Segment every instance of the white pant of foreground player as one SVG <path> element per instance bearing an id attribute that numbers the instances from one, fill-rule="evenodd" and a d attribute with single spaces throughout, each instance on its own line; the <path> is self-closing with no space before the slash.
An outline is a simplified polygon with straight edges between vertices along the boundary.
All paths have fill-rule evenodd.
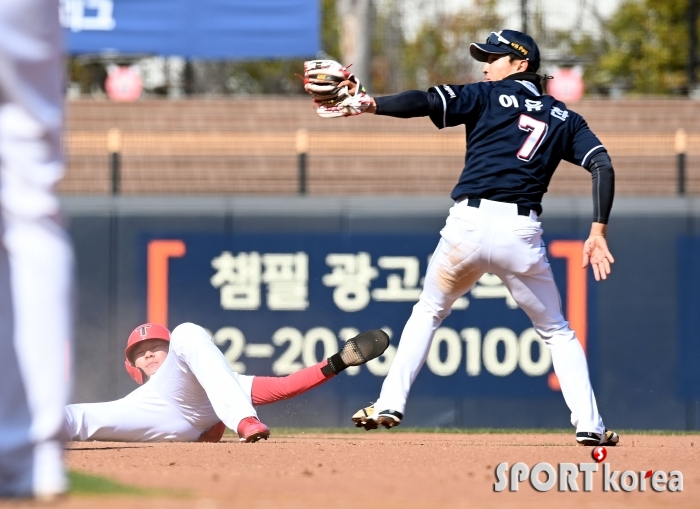
<path id="1" fill-rule="evenodd" d="M 0 231 L 0 496 L 52 496 L 66 491 L 66 481 L 62 464 L 63 444 L 63 409 L 68 400 L 70 385 L 69 368 L 71 329 L 72 251 L 66 234 L 57 221 L 60 206 L 53 188 L 63 174 L 60 139 L 62 119 L 62 47 L 56 0 L 1 0 L 0 5 L 0 207 L 2 215 Z"/>
<path id="2" fill-rule="evenodd" d="M 379 411 L 387 409 L 404 412 L 410 388 L 427 357 L 434 334 L 448 315 L 455 300 L 469 291 L 484 273 L 489 272 L 499 276 L 517 303 L 527 314 L 532 321 L 534 328 L 550 349 L 555 373 L 558 377 L 563 395 L 571 413 L 571 421 L 578 431 L 604 433 L 604 424 L 599 414 L 590 382 L 586 358 L 582 347 L 562 313 L 560 297 L 546 255 L 546 249 L 541 238 L 542 230 L 534 212 L 530 212 L 530 217 L 517 215 L 517 205 L 483 200 L 479 208 L 471 207 L 465 200 L 452 206 L 445 226 L 441 232 L 442 237 L 428 267 L 423 291 L 403 331 L 396 355 L 383 385 L 380 397 L 374 406 Z"/>

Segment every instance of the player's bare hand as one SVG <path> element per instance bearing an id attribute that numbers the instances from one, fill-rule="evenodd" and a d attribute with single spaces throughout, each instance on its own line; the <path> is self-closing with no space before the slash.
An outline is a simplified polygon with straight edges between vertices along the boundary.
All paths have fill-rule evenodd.
<path id="1" fill-rule="evenodd" d="M 353 80 L 345 80 L 339 84 L 339 87 L 348 87 L 348 95 L 355 96 L 357 91 L 358 83 Z M 370 98 L 370 103 L 364 111 L 367 113 L 376 113 L 376 104 L 374 98 Z"/>
<path id="2" fill-rule="evenodd" d="M 611 264 L 614 263 L 614 259 L 608 248 L 606 239 L 604 234 L 596 233 L 592 233 L 584 244 L 583 253 L 583 269 L 591 264 L 596 281 L 605 280 L 611 271 Z"/>
<path id="3" fill-rule="evenodd" d="M 349 95 L 354 96 L 356 92 L 357 87 L 357 83 L 355 81 L 351 80 L 345 80 L 338 84 L 339 88 L 346 87 L 347 87 Z"/>

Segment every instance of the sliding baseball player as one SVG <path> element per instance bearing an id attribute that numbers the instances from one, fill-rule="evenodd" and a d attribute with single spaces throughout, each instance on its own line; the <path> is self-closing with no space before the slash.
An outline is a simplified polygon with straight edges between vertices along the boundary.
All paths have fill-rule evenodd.
<path id="1" fill-rule="evenodd" d="M 190 322 L 179 325 L 171 333 L 162 325 L 147 323 L 135 328 L 129 337 L 125 353 L 126 372 L 141 386 L 125 397 L 111 402 L 67 405 L 66 420 L 69 437 L 76 442 L 89 440 L 139 442 L 182 441 L 219 442 L 226 427 L 237 431 L 241 442 L 255 442 L 269 437 L 270 429 L 259 420 L 254 407 L 291 398 L 326 382 L 349 366 L 361 365 L 381 355 L 389 345 L 389 337 L 382 330 L 370 330 L 348 340 L 340 351 L 324 361 L 284 377 L 267 377 L 239 375 L 231 370 L 225 358 L 203 328 Z"/>

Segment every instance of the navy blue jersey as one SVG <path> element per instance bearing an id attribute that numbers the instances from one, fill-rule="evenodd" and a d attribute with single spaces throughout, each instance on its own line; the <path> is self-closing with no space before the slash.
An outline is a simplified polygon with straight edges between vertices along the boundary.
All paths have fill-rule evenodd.
<path id="1" fill-rule="evenodd" d="M 451 195 L 454 201 L 466 196 L 519 204 L 541 213 L 541 202 L 554 172 L 562 159 L 582 166 L 596 153 L 605 149 L 580 115 L 567 109 L 565 104 L 547 95 L 540 95 L 534 85 L 528 81 L 505 80 L 496 82 L 486 82 L 464 85 L 441 85 L 429 89 L 441 97 L 444 110 L 431 113 L 430 118 L 439 129 L 464 124 L 466 128 L 467 146 L 464 169 Z"/>

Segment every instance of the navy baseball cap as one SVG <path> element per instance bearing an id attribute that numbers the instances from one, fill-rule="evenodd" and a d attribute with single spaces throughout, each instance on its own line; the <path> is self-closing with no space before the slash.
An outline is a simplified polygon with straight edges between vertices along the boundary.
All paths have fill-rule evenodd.
<path id="1" fill-rule="evenodd" d="M 499 55 L 512 54 L 521 59 L 529 61 L 529 70 L 534 73 L 538 70 L 540 63 L 540 53 L 537 45 L 531 37 L 524 33 L 512 30 L 502 30 L 498 32 L 492 32 L 487 39 L 485 44 L 473 43 L 470 46 L 470 53 L 472 57 L 478 61 L 484 62 L 488 61 L 489 55 Z"/>

